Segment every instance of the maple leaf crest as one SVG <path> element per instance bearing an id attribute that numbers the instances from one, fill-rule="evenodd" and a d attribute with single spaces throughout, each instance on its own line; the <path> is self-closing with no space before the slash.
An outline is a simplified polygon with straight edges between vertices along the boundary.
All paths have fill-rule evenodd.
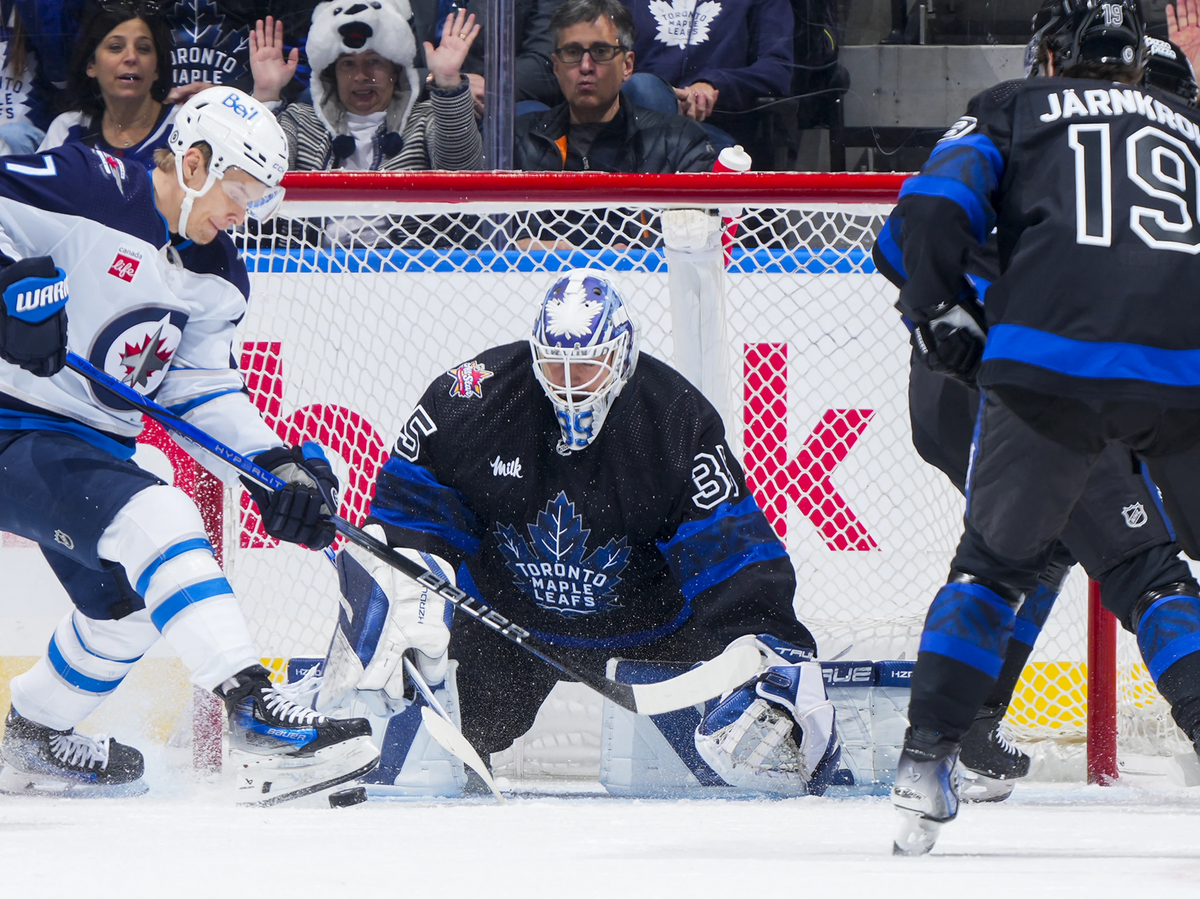
<path id="1" fill-rule="evenodd" d="M 548 331 L 552 336 L 573 339 L 588 335 L 593 329 L 596 317 L 603 309 L 603 303 L 587 300 L 585 292 L 580 285 L 579 289 L 569 289 L 561 300 L 553 299 L 548 302 L 546 308 Z"/>
<path id="2" fill-rule="evenodd" d="M 713 0 L 697 3 L 697 0 L 651 0 L 649 8 L 657 23 L 656 39 L 668 46 L 681 49 L 706 42 L 709 37 L 709 28 L 722 9 L 721 3 Z"/>
<path id="3" fill-rule="evenodd" d="M 212 0 L 181 0 L 175 4 L 173 16 L 175 44 L 186 55 L 188 47 L 209 48 L 225 54 L 221 61 L 211 60 L 199 63 L 207 69 L 231 58 L 238 58 L 238 64 L 231 69 L 221 66 L 222 83 L 229 83 L 250 73 L 247 52 L 249 45 L 249 25 L 238 28 L 226 27 L 224 15 L 219 11 L 218 4 Z M 176 66 L 183 67 L 188 63 L 181 60 Z"/>
<path id="4" fill-rule="evenodd" d="M 625 538 L 608 541 L 606 545 L 587 555 L 587 542 L 590 532 L 563 491 L 538 514 L 536 523 L 528 524 L 529 541 L 523 538 L 515 526 L 498 524 L 495 533 L 499 549 L 514 577 L 514 584 L 541 608 L 559 613 L 566 617 L 606 612 L 620 606 L 612 591 L 621 581 L 619 574 L 627 566 L 630 551 Z"/>

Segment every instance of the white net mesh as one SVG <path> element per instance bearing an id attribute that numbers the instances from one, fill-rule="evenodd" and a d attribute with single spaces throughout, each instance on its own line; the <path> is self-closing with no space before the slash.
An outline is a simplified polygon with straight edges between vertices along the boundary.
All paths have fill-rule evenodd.
<path id="1" fill-rule="evenodd" d="M 787 547 L 798 573 L 797 615 L 813 630 L 825 658 L 914 658 L 925 608 L 944 578 L 960 532 L 962 500 L 943 475 L 921 461 L 912 447 L 907 412 L 908 337 L 893 308 L 895 290 L 872 269 L 869 251 L 887 208 L 847 205 L 818 208 L 745 208 L 729 247 L 725 285 L 731 404 L 726 429 L 760 504 Z M 241 359 L 251 396 L 284 440 L 314 439 L 331 450 L 344 485 L 342 515 L 359 522 L 368 506 L 374 477 L 408 413 L 431 381 L 486 347 L 525 338 L 538 301 L 558 271 L 587 266 L 605 268 L 641 321 L 643 351 L 672 362 L 674 352 L 667 272 L 656 209 L 511 204 L 505 211 L 459 206 L 375 214 L 350 202 L 327 205 L 321 216 L 276 220 L 270 234 L 243 236 L 253 289 L 250 311 L 241 328 Z M 245 495 L 227 500 L 241 515 L 226 517 L 226 565 L 266 656 L 324 655 L 337 611 L 337 577 L 321 555 L 279 545 L 262 534 Z M 1083 739 L 1086 701 L 1086 581 L 1076 573 L 1052 616 L 1008 716 L 1018 738 Z M 1165 708 L 1147 678 L 1131 674 L 1134 650 L 1122 652 L 1121 737 L 1158 753 L 1172 748 Z"/>

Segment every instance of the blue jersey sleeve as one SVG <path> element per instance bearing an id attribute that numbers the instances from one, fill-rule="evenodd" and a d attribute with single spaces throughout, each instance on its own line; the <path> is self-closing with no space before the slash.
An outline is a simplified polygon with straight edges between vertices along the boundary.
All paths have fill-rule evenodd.
<path id="1" fill-rule="evenodd" d="M 51 212 L 81 216 L 142 239 L 156 246 L 164 246 L 169 236 L 167 223 L 155 206 L 152 183 L 148 172 L 140 165 L 128 165 L 121 159 L 77 143 L 71 143 L 31 156 L 12 156 L 0 158 L 0 195 L 26 205 Z"/>

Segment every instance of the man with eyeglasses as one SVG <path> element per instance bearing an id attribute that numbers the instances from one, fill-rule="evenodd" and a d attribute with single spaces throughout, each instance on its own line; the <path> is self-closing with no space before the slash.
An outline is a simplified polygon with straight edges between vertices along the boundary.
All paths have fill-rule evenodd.
<path id="1" fill-rule="evenodd" d="M 711 171 L 717 154 L 699 124 L 680 116 L 669 116 L 636 106 L 621 96 L 621 88 L 634 72 L 634 33 L 631 13 L 619 0 L 566 0 L 550 20 L 550 31 L 554 41 L 553 68 L 566 102 L 546 111 L 519 117 L 514 138 L 514 166 L 525 171 L 594 171 L 654 173 Z"/>

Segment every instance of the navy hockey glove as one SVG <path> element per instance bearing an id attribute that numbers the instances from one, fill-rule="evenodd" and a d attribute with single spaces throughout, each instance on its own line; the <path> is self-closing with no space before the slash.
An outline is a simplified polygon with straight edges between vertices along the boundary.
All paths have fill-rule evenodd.
<path id="1" fill-rule="evenodd" d="M 319 445 L 306 441 L 302 446 L 278 447 L 259 454 L 252 461 L 288 483 L 284 488 L 273 491 L 245 477 L 241 479 L 257 505 L 266 531 L 270 536 L 289 542 L 303 544 L 313 550 L 323 550 L 335 540 L 336 530 L 326 517 L 336 512 L 338 481 Z"/>
<path id="2" fill-rule="evenodd" d="M 932 371 L 949 375 L 971 386 L 975 386 L 975 380 L 981 363 L 986 337 L 978 321 L 962 306 L 956 306 L 947 313 L 931 321 L 914 325 L 910 340 L 921 362 Z"/>
<path id="3" fill-rule="evenodd" d="M 764 656 L 765 671 L 719 699 L 709 701 L 694 737 L 696 749 L 707 764 L 729 784 L 740 788 L 773 793 L 820 794 L 829 786 L 839 766 L 841 750 L 833 705 L 827 697 L 820 664 L 812 660 L 812 653 L 764 634 L 741 637 L 733 643 L 753 642 Z"/>
<path id="4" fill-rule="evenodd" d="M 40 377 L 51 377 L 65 366 L 67 347 L 67 320 L 66 307 L 68 292 L 65 271 L 56 267 L 51 256 L 25 258 L 11 264 L 0 273 L 0 290 L 4 300 L 0 307 L 0 358 Z"/>

